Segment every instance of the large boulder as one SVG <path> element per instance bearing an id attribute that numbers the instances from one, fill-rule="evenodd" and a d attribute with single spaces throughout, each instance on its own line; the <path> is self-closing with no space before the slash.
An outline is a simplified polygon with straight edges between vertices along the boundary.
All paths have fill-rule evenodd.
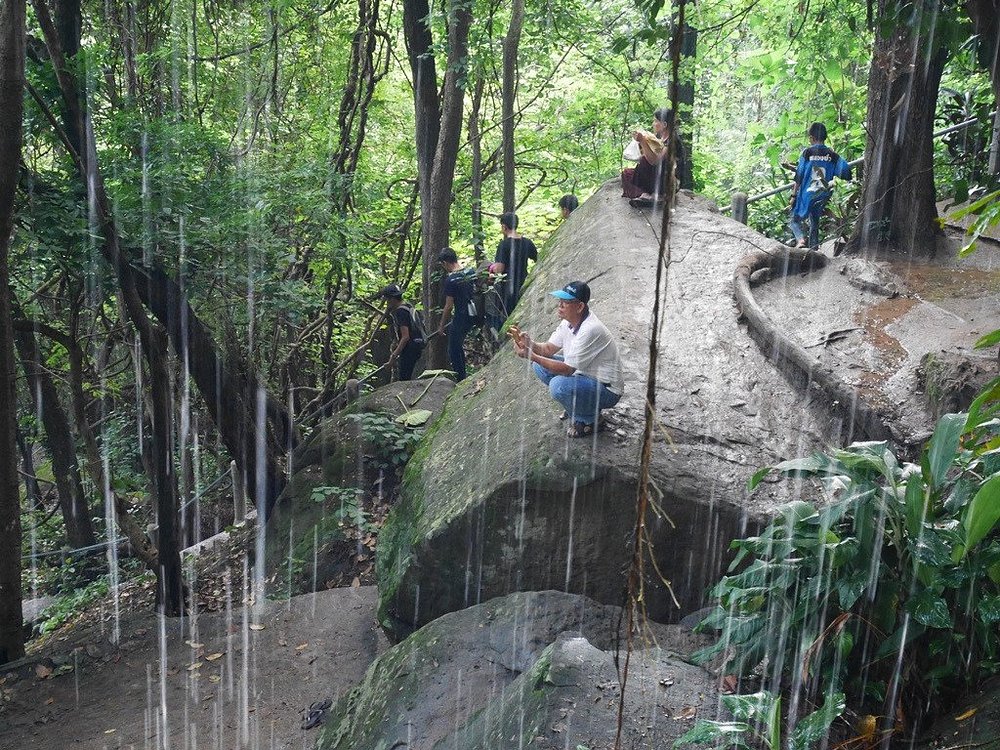
<path id="1" fill-rule="evenodd" d="M 439 748 L 563 747 L 611 747 L 620 692 L 612 651 L 625 643 L 621 635 L 621 610 L 574 595 L 548 591 L 515 594 L 445 616 L 425 626 L 382 655 L 370 668 L 361 683 L 334 706 L 317 746 L 318 750 L 382 750 L 404 746 L 411 750 Z M 695 716 L 710 717 L 716 712 L 717 694 L 709 673 L 669 653 L 669 648 L 685 651 L 693 645 L 677 626 L 653 626 L 647 634 L 654 636 L 658 647 L 638 650 L 632 655 L 625 716 L 626 738 L 655 737 L 659 748 L 688 729 Z"/>
<path id="2" fill-rule="evenodd" d="M 621 604 L 632 544 L 645 390 L 661 213 L 632 210 L 611 182 L 570 216 L 546 245 L 511 319 L 540 339 L 559 323 L 550 291 L 573 279 L 592 280 L 593 309 L 615 335 L 626 366 L 626 395 L 612 413 L 613 429 L 588 439 L 567 439 L 559 408 L 526 365 L 507 348 L 455 390 L 442 417 L 406 469 L 401 502 L 379 535 L 378 566 L 382 622 L 398 638 L 443 614 L 514 591 L 554 588 L 584 594 L 606 604 Z M 702 605 L 704 591 L 725 565 L 729 541 L 760 523 L 785 497 L 789 485 L 768 484 L 748 499 L 745 484 L 756 469 L 818 448 L 843 425 L 816 400 L 790 386 L 742 331 L 732 300 L 732 273 L 741 257 L 767 240 L 748 228 L 723 217 L 705 200 L 682 195 L 674 216 L 663 308 L 651 477 L 655 510 L 647 520 L 656 566 L 649 565 L 644 600 L 653 619 L 672 620 Z"/>
<path id="3" fill-rule="evenodd" d="M 345 561 L 355 554 L 356 542 L 345 537 L 342 528 L 345 519 L 342 504 L 356 495 L 355 490 L 367 492 L 378 482 L 391 482 L 394 473 L 386 465 L 385 447 L 366 436 L 356 417 L 365 414 L 381 414 L 392 420 L 407 411 L 422 409 L 431 412 L 428 425 L 441 413 L 445 401 L 455 384 L 443 376 L 429 380 L 396 382 L 364 395 L 333 417 L 322 422 L 292 456 L 294 473 L 277 501 L 265 529 L 265 568 L 268 579 L 274 583 L 275 593 L 290 595 L 305 593 L 324 587 L 325 581 L 336 580 Z"/>

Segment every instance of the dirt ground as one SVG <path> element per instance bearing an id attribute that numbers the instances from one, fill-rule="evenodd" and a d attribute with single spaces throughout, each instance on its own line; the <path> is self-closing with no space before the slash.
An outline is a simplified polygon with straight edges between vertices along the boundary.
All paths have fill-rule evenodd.
<path id="1" fill-rule="evenodd" d="M 13 671 L 0 672 L 0 749 L 5 750 L 106 750 L 213 749 L 254 748 L 260 750 L 311 749 L 319 730 L 302 731 L 302 711 L 316 701 L 335 699 L 359 681 L 370 663 L 388 645 L 375 622 L 377 595 L 375 587 L 348 587 L 277 601 L 159 621 L 147 603 L 122 602 L 119 645 L 112 644 L 113 618 L 107 608 L 93 621 L 66 630 L 61 638 L 47 643 L 41 655 Z"/>

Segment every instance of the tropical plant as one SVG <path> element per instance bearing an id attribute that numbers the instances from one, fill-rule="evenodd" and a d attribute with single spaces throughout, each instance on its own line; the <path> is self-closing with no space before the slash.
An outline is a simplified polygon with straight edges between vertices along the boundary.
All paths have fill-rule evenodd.
<path id="1" fill-rule="evenodd" d="M 942 416 L 917 465 L 900 461 L 884 442 L 865 442 L 764 468 L 750 480 L 751 491 L 770 474 L 816 481 L 817 498 L 790 503 L 760 535 L 733 542 L 736 555 L 728 574 L 711 590 L 719 605 L 701 625 L 722 630 L 717 643 L 695 655 L 702 662 L 722 654 L 724 672 L 745 675 L 762 672 L 778 685 L 790 685 L 810 696 L 843 689 L 852 699 L 885 717 L 889 732 L 897 729 L 896 720 L 919 713 L 919 706 L 935 705 L 1000 669 L 1000 377 L 977 397 L 967 413 Z"/>
<path id="2" fill-rule="evenodd" d="M 733 718 L 728 721 L 700 720 L 686 733 L 673 743 L 674 748 L 692 745 L 710 744 L 719 749 L 752 750 L 761 747 L 767 750 L 808 750 L 827 737 L 830 726 L 845 711 L 846 703 L 844 693 L 831 694 L 819 709 L 795 722 L 788 735 L 787 742 L 782 744 L 782 733 L 781 696 L 767 691 L 761 691 L 753 694 L 725 695 L 721 700 L 723 707 Z"/>

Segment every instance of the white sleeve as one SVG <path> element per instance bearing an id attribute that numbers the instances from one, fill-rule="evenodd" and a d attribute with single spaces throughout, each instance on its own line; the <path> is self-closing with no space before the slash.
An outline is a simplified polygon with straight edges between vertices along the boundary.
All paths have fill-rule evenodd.
<path id="1" fill-rule="evenodd" d="M 562 350 L 565 346 L 565 338 L 567 330 L 565 322 L 561 322 L 549 338 L 548 343 L 552 344 L 558 347 L 558 350 Z"/>

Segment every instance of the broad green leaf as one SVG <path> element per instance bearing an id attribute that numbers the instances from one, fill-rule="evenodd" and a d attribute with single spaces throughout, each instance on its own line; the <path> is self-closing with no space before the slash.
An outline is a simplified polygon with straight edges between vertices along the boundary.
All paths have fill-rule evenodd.
<path id="1" fill-rule="evenodd" d="M 723 705 L 737 721 L 754 722 L 762 718 L 770 711 L 770 707 L 775 700 L 775 696 L 765 690 L 751 694 L 724 695 L 721 700 Z"/>
<path id="2" fill-rule="evenodd" d="M 673 742 L 673 748 L 679 748 L 686 745 L 715 743 L 720 740 L 727 744 L 723 747 L 744 749 L 749 747 L 742 739 L 741 735 L 747 735 L 751 729 L 750 725 L 740 722 L 728 722 L 698 721 L 693 728 Z"/>
<path id="3" fill-rule="evenodd" d="M 907 608 L 917 622 L 928 627 L 945 629 L 952 627 L 952 619 L 946 603 L 943 599 L 929 590 L 925 589 L 920 591 L 907 602 Z"/>
<path id="4" fill-rule="evenodd" d="M 747 483 L 747 491 L 752 493 L 761 482 L 773 469 L 773 467 L 765 467 L 755 472 Z"/>
<path id="5" fill-rule="evenodd" d="M 846 707 L 846 696 L 842 693 L 836 693 L 828 697 L 821 708 L 807 716 L 796 724 L 789 737 L 788 746 L 789 750 L 811 750 L 814 744 L 828 737 L 829 729 L 835 719 L 843 713 Z"/>
<path id="6" fill-rule="evenodd" d="M 880 659 L 888 656 L 897 654 L 899 650 L 921 636 L 926 632 L 926 627 L 919 623 L 911 623 L 905 629 L 902 627 L 897 628 L 895 632 L 881 644 L 876 654 L 876 659 Z"/>
<path id="7" fill-rule="evenodd" d="M 967 550 L 972 548 L 990 533 L 1000 518 L 1000 474 L 996 474 L 987 480 L 981 487 L 967 507 L 963 520 L 963 526 L 965 530 L 965 546 Z"/>
<path id="8" fill-rule="evenodd" d="M 1000 343 L 1000 329 L 997 329 L 983 336 L 977 340 L 974 346 L 977 349 L 986 348 Z"/>
<path id="9" fill-rule="evenodd" d="M 928 467 L 931 475 L 927 478 L 931 489 L 935 489 L 943 483 L 948 470 L 957 455 L 960 440 L 967 418 L 965 414 L 946 414 L 939 420 L 931 439 L 928 454 Z"/>
<path id="10" fill-rule="evenodd" d="M 766 728 L 768 732 L 769 750 L 781 750 L 781 697 L 774 698 L 768 711 L 767 717 Z"/>
<path id="11" fill-rule="evenodd" d="M 977 396 L 970 405 L 964 431 L 968 432 L 973 430 L 991 418 L 993 414 L 1000 410 L 1000 376 L 989 383 Z"/>
<path id="12" fill-rule="evenodd" d="M 975 606 L 976 613 L 981 621 L 988 625 L 992 625 L 1000 620 L 1000 595 L 992 595 L 981 598 Z"/>
<path id="13" fill-rule="evenodd" d="M 915 539 L 919 537 L 924 522 L 926 495 L 925 494 L 923 480 L 920 474 L 914 473 L 907 478 L 905 490 L 905 501 L 906 529 L 911 538 Z"/>
<path id="14" fill-rule="evenodd" d="M 395 421 L 408 427 L 417 427 L 426 424 L 432 415 L 432 411 L 425 409 L 412 409 L 398 416 Z"/>

